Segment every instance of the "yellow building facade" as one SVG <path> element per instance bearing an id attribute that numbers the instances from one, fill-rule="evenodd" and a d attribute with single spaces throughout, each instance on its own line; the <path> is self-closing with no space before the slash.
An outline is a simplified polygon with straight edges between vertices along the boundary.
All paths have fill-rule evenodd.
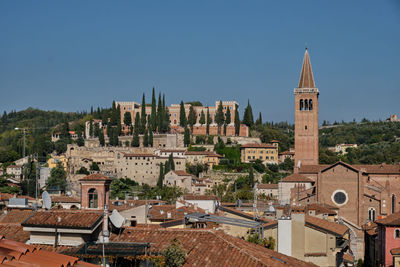
<path id="1" fill-rule="evenodd" d="M 267 143 L 259 144 L 246 144 L 241 146 L 241 161 L 247 163 L 253 162 L 257 160 L 261 160 L 264 164 L 278 164 L 278 154 L 279 142 L 277 141 L 272 141 L 271 143 L 265 144 Z"/>
<path id="2" fill-rule="evenodd" d="M 62 166 L 63 166 L 65 171 L 67 170 L 67 166 L 68 160 L 65 156 L 66 155 L 62 155 L 60 156 L 56 156 L 51 158 L 47 160 L 48 167 L 51 169 L 56 167 L 58 162 L 61 162 Z"/>

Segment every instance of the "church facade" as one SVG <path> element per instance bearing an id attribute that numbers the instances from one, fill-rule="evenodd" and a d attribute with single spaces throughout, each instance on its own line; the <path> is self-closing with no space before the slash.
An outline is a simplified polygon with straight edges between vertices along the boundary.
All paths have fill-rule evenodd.
<path id="1" fill-rule="evenodd" d="M 364 238 L 362 226 L 369 222 L 373 222 L 378 219 L 399 211 L 400 185 L 400 165 L 351 165 L 340 161 L 331 165 L 319 165 L 318 160 L 318 101 L 319 91 L 315 84 L 308 52 L 306 49 L 301 72 L 299 86 L 295 90 L 295 166 L 294 172 L 313 180 L 313 187 L 294 194 L 290 196 L 292 204 L 303 205 L 314 203 L 326 204 L 338 208 L 338 220 L 350 228 L 351 242 L 350 248 L 357 259 L 364 257 Z"/>

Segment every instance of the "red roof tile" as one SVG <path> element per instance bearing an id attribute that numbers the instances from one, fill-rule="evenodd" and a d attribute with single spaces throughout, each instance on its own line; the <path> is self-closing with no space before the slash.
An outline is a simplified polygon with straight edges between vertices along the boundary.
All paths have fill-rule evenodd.
<path id="1" fill-rule="evenodd" d="M 313 181 L 313 180 L 305 176 L 300 174 L 294 173 L 282 179 L 281 182 L 308 182 L 312 183 Z"/>
<path id="2" fill-rule="evenodd" d="M 31 227 L 54 227 L 57 225 L 58 228 L 70 228 L 87 229 L 91 229 L 97 225 L 101 221 L 103 217 L 102 212 L 82 211 L 56 211 L 52 210 L 50 211 L 41 211 L 37 212 L 32 216 L 22 223 L 22 226 Z M 60 222 L 58 222 L 58 218 L 62 218 Z"/>
<path id="3" fill-rule="evenodd" d="M 5 223 L 11 223 L 20 224 L 24 221 L 30 216 L 34 214 L 32 210 L 26 210 L 12 209 L 12 210 L 5 212 L 0 218 L 0 223 L 4 224 Z"/>
<path id="4" fill-rule="evenodd" d="M 107 177 L 98 173 L 96 173 L 86 176 L 79 180 L 80 181 L 110 181 L 112 180 Z"/>
<path id="5" fill-rule="evenodd" d="M 375 221 L 376 224 L 379 224 L 387 226 L 400 226 L 400 212 L 398 212 L 390 215 L 385 218 Z"/>
<path id="6" fill-rule="evenodd" d="M 193 175 L 186 172 L 187 171 L 179 170 L 174 170 L 176 171 L 172 171 L 179 176 L 191 176 Z"/>
<path id="7" fill-rule="evenodd" d="M 23 242 L 24 243 L 29 240 L 30 236 L 29 232 L 23 230 L 23 228 L 20 224 L 16 224 L 10 223 L 8 224 L 0 224 L 0 235 L 5 237 L 5 238 L 19 242 Z"/>
<path id="8" fill-rule="evenodd" d="M 278 189 L 278 184 L 258 184 L 257 188 L 260 189 Z"/>
<path id="9" fill-rule="evenodd" d="M 210 157 L 221 157 L 222 159 L 222 156 L 218 154 L 213 151 L 188 151 L 184 154 L 187 155 L 202 155 Z"/>
<path id="10" fill-rule="evenodd" d="M 211 195 L 185 195 L 183 196 L 184 200 L 214 200 L 215 198 L 215 196 Z"/>
<path id="11" fill-rule="evenodd" d="M 78 258 L 56 253 L 46 251 L 31 245 L 27 245 L 23 243 L 18 242 L 5 239 L 1 236 L 0 243 L 0 248 L 1 252 L 0 259 L 1 266 L 52 266 L 56 267 L 60 266 L 97 266 L 85 262 L 81 262 Z"/>
<path id="12" fill-rule="evenodd" d="M 173 239 L 178 239 L 181 243 L 187 254 L 184 266 L 286 266 L 317 266 L 313 264 L 304 262 L 268 249 L 262 246 L 254 244 L 238 238 L 230 236 L 220 231 L 197 229 L 149 229 L 127 228 L 119 235 L 115 235 L 111 237 L 111 242 L 149 242 L 151 245 L 148 251 L 151 253 L 159 253 L 168 246 Z"/>
<path id="13" fill-rule="evenodd" d="M 318 218 L 313 216 L 306 215 L 305 220 L 307 225 L 323 230 L 330 232 L 336 235 L 343 236 L 348 230 L 348 228 L 344 225 L 333 222 L 323 219 Z"/>
<path id="14" fill-rule="evenodd" d="M 241 145 L 240 149 L 241 148 L 270 148 L 277 149 L 277 147 L 271 144 L 261 143 L 263 144 L 252 143 L 251 144 L 247 144 Z"/>

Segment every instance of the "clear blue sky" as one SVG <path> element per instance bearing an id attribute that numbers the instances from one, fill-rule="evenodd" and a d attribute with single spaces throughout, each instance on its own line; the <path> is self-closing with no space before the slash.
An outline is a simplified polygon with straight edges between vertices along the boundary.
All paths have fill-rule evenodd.
<path id="1" fill-rule="evenodd" d="M 305 44 L 308 44 L 316 84 L 320 91 L 320 121 L 349 120 L 366 117 L 373 120 L 386 118 L 392 113 L 400 114 L 400 1 L 297 1 L 217 1 L 162 0 L 158 1 L 4 1 L 0 1 L 0 110 L 24 109 L 30 106 L 43 109 L 67 111 L 89 110 L 91 106 L 110 107 L 112 100 L 140 102 L 143 91 L 150 99 L 152 86 L 166 94 L 168 104 L 184 101 L 198 100 L 206 104 L 213 104 L 219 99 L 239 101 L 242 111 L 249 98 L 255 115 L 261 111 L 264 120 L 293 122 L 293 88 L 297 86 Z"/>

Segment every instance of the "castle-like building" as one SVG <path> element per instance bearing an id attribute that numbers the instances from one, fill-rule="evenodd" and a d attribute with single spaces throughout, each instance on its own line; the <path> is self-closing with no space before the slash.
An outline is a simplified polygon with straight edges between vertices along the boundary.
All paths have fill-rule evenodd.
<path id="1" fill-rule="evenodd" d="M 287 192 L 291 192 L 290 197 L 285 195 L 283 199 L 290 199 L 290 203 L 284 204 L 299 205 L 307 205 L 313 203 L 319 203 L 328 205 L 338 210 L 338 219 L 350 228 L 351 242 L 350 249 L 357 258 L 363 258 L 364 252 L 364 235 L 361 227 L 369 222 L 373 222 L 378 219 L 399 211 L 400 183 L 400 165 L 388 165 L 384 164 L 374 165 L 351 165 L 340 161 L 331 165 L 321 165 L 318 161 L 318 101 L 319 91 L 315 84 L 308 51 L 306 49 L 302 66 L 299 84 L 294 90 L 295 98 L 295 161 L 293 178 Z"/>

